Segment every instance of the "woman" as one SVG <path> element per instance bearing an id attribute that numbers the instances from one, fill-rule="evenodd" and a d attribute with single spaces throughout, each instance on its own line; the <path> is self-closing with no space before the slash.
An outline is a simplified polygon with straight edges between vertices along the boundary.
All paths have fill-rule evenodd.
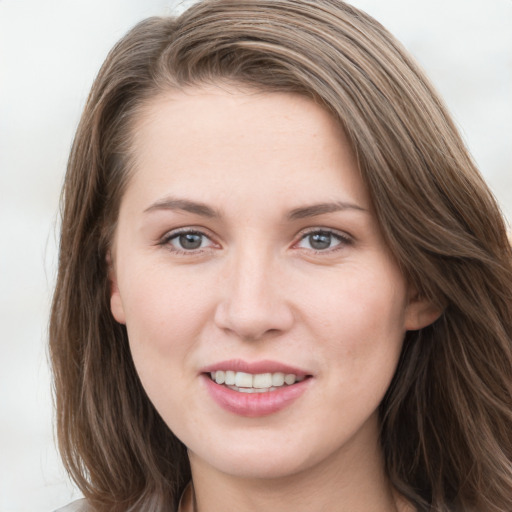
<path id="1" fill-rule="evenodd" d="M 369 16 L 337 0 L 205 0 L 176 18 L 150 19 L 138 25 L 113 48 L 94 85 L 75 138 L 64 188 L 59 271 L 49 335 L 56 387 L 59 445 L 65 464 L 87 500 L 74 505 L 80 510 L 141 511 L 291 510 L 468 511 L 509 511 L 512 499 L 512 255 L 499 209 L 471 160 L 447 112 L 422 73 L 388 32 Z"/>

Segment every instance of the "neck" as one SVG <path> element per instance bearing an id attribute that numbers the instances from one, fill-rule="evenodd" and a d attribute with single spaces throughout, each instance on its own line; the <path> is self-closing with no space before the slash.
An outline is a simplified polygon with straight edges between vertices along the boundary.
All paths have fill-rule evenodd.
<path id="1" fill-rule="evenodd" d="M 267 510 L 278 510 L 282 512 L 309 512 L 313 510 L 327 510 L 335 512 L 352 512 L 356 510 L 377 510 L 381 512 L 409 512 L 411 509 L 395 495 L 385 474 L 382 453 L 376 436 L 372 436 L 375 442 L 370 442 L 361 450 L 351 451 L 349 446 L 345 446 L 339 453 L 335 453 L 320 463 L 296 473 L 276 478 L 264 478 L 242 477 L 225 473 L 217 470 L 193 453 L 189 453 L 192 470 L 195 512 L 224 512 L 228 510 L 236 510 L 242 512 L 259 512 Z"/>

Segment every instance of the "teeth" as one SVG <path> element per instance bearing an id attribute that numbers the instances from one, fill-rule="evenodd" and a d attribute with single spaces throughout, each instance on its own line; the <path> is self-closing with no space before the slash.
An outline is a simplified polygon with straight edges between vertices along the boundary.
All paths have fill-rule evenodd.
<path id="1" fill-rule="evenodd" d="M 257 392 L 263 392 L 276 389 L 285 385 L 290 385 L 304 380 L 306 376 L 297 376 L 294 374 L 285 374 L 281 372 L 257 374 L 252 374 L 243 372 L 227 371 L 218 370 L 210 373 L 211 378 L 218 384 L 223 384 L 237 391 L 250 393 Z"/>
<path id="2" fill-rule="evenodd" d="M 232 371 L 226 371 L 225 374 L 225 384 L 228 385 L 235 385 L 236 379 L 236 372 Z"/>
<path id="3" fill-rule="evenodd" d="M 270 373 L 266 373 L 264 374 L 257 374 L 253 376 L 253 387 L 256 388 L 270 388 L 272 385 L 272 374 Z"/>
<path id="4" fill-rule="evenodd" d="M 238 388 L 234 386 L 230 386 L 230 389 L 241 392 L 246 393 L 252 394 L 253 393 L 261 393 L 269 391 L 273 391 L 276 389 L 274 388 L 264 388 L 260 389 L 252 388 Z"/>
<path id="5" fill-rule="evenodd" d="M 285 377 L 284 373 L 275 373 L 273 374 L 272 375 L 272 385 L 275 386 L 281 386 L 283 385 L 285 381 Z"/>
<path id="6" fill-rule="evenodd" d="M 253 387 L 253 375 L 248 373 L 240 372 L 236 372 L 235 379 L 235 386 L 248 388 Z"/>
<path id="7" fill-rule="evenodd" d="M 292 374 L 286 374 L 284 378 L 285 383 L 288 385 L 294 384 L 296 379 L 296 375 Z"/>

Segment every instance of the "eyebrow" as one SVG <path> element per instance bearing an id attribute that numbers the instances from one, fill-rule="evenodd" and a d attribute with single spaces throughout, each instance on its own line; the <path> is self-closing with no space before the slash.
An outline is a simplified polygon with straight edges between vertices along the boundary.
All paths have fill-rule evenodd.
<path id="1" fill-rule="evenodd" d="M 309 206 L 301 207 L 291 210 L 287 216 L 289 220 L 298 220 L 302 219 L 340 211 L 353 210 L 367 212 L 368 210 L 352 203 L 344 202 L 331 202 L 325 203 L 314 204 Z"/>
<path id="2" fill-rule="evenodd" d="M 179 210 L 191 213 L 210 218 L 220 217 L 220 212 L 203 203 L 185 199 L 169 198 L 165 198 L 155 202 L 144 211 L 145 213 L 160 210 Z"/>
<path id="3" fill-rule="evenodd" d="M 165 198 L 157 201 L 143 211 L 150 212 L 160 210 L 179 210 L 210 218 L 217 218 L 222 216 L 219 211 L 201 202 L 192 201 L 187 199 L 169 198 Z M 287 215 L 288 220 L 292 221 L 340 211 L 353 210 L 367 212 L 367 210 L 355 204 L 341 201 L 337 202 L 320 203 L 296 208 L 290 211 Z"/>

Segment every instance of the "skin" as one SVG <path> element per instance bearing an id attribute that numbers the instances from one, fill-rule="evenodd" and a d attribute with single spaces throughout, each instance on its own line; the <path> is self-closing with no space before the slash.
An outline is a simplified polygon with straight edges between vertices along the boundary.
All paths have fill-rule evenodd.
<path id="1" fill-rule="evenodd" d="M 189 449 L 197 509 L 201 512 L 266 510 L 293 511 L 336 510 L 394 511 L 407 509 L 390 491 L 378 441 L 377 409 L 395 372 L 405 332 L 423 327 L 433 321 L 437 313 L 408 286 L 383 240 L 354 155 L 340 126 L 318 104 L 295 94 L 254 92 L 224 85 L 172 91 L 149 102 L 134 131 L 134 171 L 123 198 L 111 256 L 111 310 L 117 321 L 126 324 L 133 358 L 145 390 L 166 423 Z M 247 418 L 222 409 L 207 393 L 201 369 L 210 364 L 235 358 L 250 362 L 268 359 L 299 367 L 312 376 L 304 393 L 287 408 L 263 417 Z M 199 231 L 200 248 L 184 250 L 176 230 Z M 313 205 L 344 203 L 334 211 L 303 210 Z M 322 232 L 328 246 L 319 250 L 310 234 Z M 207 212 L 182 201 L 204 204 L 213 212 Z"/>

